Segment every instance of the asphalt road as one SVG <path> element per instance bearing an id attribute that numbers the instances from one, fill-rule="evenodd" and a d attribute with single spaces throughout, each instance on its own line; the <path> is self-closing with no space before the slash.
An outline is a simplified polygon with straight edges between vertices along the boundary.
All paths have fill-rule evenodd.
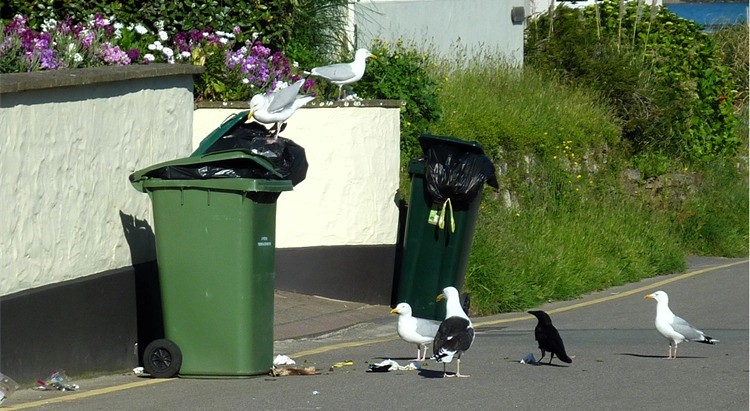
<path id="1" fill-rule="evenodd" d="M 314 376 L 261 377 L 235 380 L 180 379 L 154 380 L 132 376 L 113 376 L 87 381 L 88 392 L 64 393 L 19 393 L 5 402 L 12 410 L 34 405 L 43 410 L 234 409 L 270 410 L 433 409 L 462 409 L 581 410 L 628 409 L 695 410 L 701 409 L 748 410 L 748 259 L 692 259 L 688 273 L 655 278 L 599 292 L 574 301 L 554 303 L 543 306 L 558 329 L 574 362 L 568 365 L 555 360 L 552 365 L 528 365 L 518 363 L 528 353 L 539 355 L 532 332 L 537 320 L 523 312 L 474 319 L 478 334 L 473 346 L 464 356 L 461 370 L 471 378 L 442 378 L 442 367 L 429 361 L 421 370 L 367 373 L 368 364 L 391 358 L 404 365 L 417 353 L 415 347 L 398 339 L 395 333 L 395 315 L 316 338 L 278 341 L 274 349 L 297 360 L 299 366 L 313 366 L 322 373 Z M 666 360 L 668 344 L 653 328 L 656 302 L 642 297 L 660 288 L 669 293 L 671 310 L 721 342 L 715 345 L 681 343 L 676 360 Z M 352 360 L 354 364 L 332 369 L 335 363 Z M 448 364 L 448 370 L 453 372 L 455 364 Z"/>

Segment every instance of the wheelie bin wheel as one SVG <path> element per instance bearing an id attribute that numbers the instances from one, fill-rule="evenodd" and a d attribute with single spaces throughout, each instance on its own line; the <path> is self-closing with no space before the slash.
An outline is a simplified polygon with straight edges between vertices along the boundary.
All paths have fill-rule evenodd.
<path id="1" fill-rule="evenodd" d="M 155 378 L 171 378 L 177 375 L 181 367 L 182 361 L 182 354 L 178 346 L 173 342 L 167 339 L 157 339 L 148 344 L 143 355 L 144 370 Z"/>

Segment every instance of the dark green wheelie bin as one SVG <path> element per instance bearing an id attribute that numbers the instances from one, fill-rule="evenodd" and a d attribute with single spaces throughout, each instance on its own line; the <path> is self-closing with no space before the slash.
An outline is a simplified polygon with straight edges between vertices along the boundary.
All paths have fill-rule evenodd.
<path id="1" fill-rule="evenodd" d="M 267 373 L 272 366 L 273 347 L 274 287 L 276 201 L 280 193 L 293 189 L 292 181 L 246 177 L 258 171 L 262 174 L 274 173 L 273 167 L 267 160 L 241 150 L 185 158 L 158 164 L 136 172 L 129 177 L 136 189 L 149 195 L 152 203 L 165 337 L 149 344 L 144 353 L 144 368 L 156 377 L 181 376 L 207 378 L 243 377 Z"/>
<path id="2" fill-rule="evenodd" d="M 453 286 L 461 291 L 463 285 L 484 182 L 497 188 L 494 166 L 479 144 L 448 137 L 427 135 L 419 138 L 424 153 L 423 157 L 410 163 L 408 169 L 411 179 L 411 189 L 406 220 L 400 269 L 396 290 L 396 301 L 410 303 L 415 317 L 443 320 L 445 316 L 445 305 L 436 303 L 436 297 L 444 287 Z"/>

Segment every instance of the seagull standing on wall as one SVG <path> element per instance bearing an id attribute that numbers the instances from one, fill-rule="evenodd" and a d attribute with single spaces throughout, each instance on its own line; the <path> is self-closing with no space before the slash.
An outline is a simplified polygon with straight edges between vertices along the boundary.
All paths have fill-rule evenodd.
<path id="1" fill-rule="evenodd" d="M 350 63 L 340 63 L 314 68 L 309 72 L 304 73 L 323 78 L 339 87 L 338 99 L 341 100 L 342 90 L 342 86 L 354 83 L 360 80 L 364 74 L 366 66 L 366 58 L 378 58 L 367 49 L 361 48 L 356 51 L 354 61 Z"/>
<path id="2" fill-rule="evenodd" d="M 644 297 L 646 299 L 654 299 L 657 303 L 655 325 L 659 333 L 669 341 L 669 349 L 667 359 L 677 359 L 677 346 L 680 342 L 687 341 L 694 341 L 709 344 L 713 344 L 720 341 L 707 336 L 701 331 L 693 327 L 685 320 L 675 315 L 670 309 L 668 304 L 669 300 L 667 293 L 663 291 L 657 291 Z"/>
<path id="3" fill-rule="evenodd" d="M 475 334 L 473 326 L 468 316 L 464 311 L 459 300 L 459 294 L 456 288 L 452 287 L 445 287 L 442 294 L 437 297 L 437 301 L 446 300 L 446 318 L 440 325 L 433 343 L 433 355 L 431 358 L 443 363 L 444 373 L 444 377 L 470 377 L 460 373 L 460 359 L 462 354 L 470 348 L 474 340 Z M 457 362 L 455 375 L 450 375 L 445 372 L 445 364 L 451 362 L 455 355 Z"/>
<path id="4" fill-rule="evenodd" d="M 298 93 L 305 81 L 301 79 L 291 85 L 274 91 L 270 93 L 263 93 L 254 95 L 250 102 L 250 113 L 248 117 L 252 117 L 258 122 L 266 124 L 275 124 L 276 129 L 274 137 L 278 137 L 282 123 L 289 119 L 296 110 L 315 98 L 312 96 L 299 95 Z"/>
<path id="5" fill-rule="evenodd" d="M 393 309 L 390 313 L 399 315 L 397 326 L 398 335 L 406 342 L 416 344 L 418 349 L 417 356 L 413 361 L 422 361 L 426 360 L 426 356 L 427 346 L 433 342 L 438 330 L 440 323 L 436 321 L 414 317 L 412 314 L 412 308 L 408 303 L 402 302 Z"/>

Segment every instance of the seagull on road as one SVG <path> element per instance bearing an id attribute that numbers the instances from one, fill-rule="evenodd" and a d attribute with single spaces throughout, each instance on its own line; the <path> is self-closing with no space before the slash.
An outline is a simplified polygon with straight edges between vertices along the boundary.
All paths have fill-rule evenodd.
<path id="1" fill-rule="evenodd" d="M 440 325 L 433 343 L 433 356 L 430 358 L 443 363 L 444 373 L 444 377 L 469 377 L 469 375 L 464 375 L 460 374 L 460 363 L 461 355 L 470 348 L 474 340 L 475 332 L 470 319 L 463 309 L 457 289 L 453 287 L 446 287 L 441 294 L 437 296 L 437 301 L 446 300 L 446 318 Z M 455 375 L 450 375 L 445 372 L 445 364 L 451 362 L 455 355 L 457 362 Z"/>
<path id="2" fill-rule="evenodd" d="M 406 342 L 416 344 L 418 349 L 417 356 L 413 361 L 422 361 L 426 360 L 426 356 L 427 346 L 433 342 L 439 328 L 440 322 L 412 316 L 412 308 L 408 303 L 402 302 L 397 305 L 390 313 L 399 315 L 397 326 L 398 335 Z"/>
<path id="3" fill-rule="evenodd" d="M 692 326 L 685 320 L 675 315 L 669 308 L 669 298 L 666 292 L 660 290 L 645 296 L 644 299 L 653 299 L 657 301 L 655 324 L 657 331 L 669 341 L 669 349 L 667 359 L 677 359 L 677 345 L 684 341 L 693 341 L 708 344 L 713 344 L 720 341 L 706 335 L 701 331 Z"/>

